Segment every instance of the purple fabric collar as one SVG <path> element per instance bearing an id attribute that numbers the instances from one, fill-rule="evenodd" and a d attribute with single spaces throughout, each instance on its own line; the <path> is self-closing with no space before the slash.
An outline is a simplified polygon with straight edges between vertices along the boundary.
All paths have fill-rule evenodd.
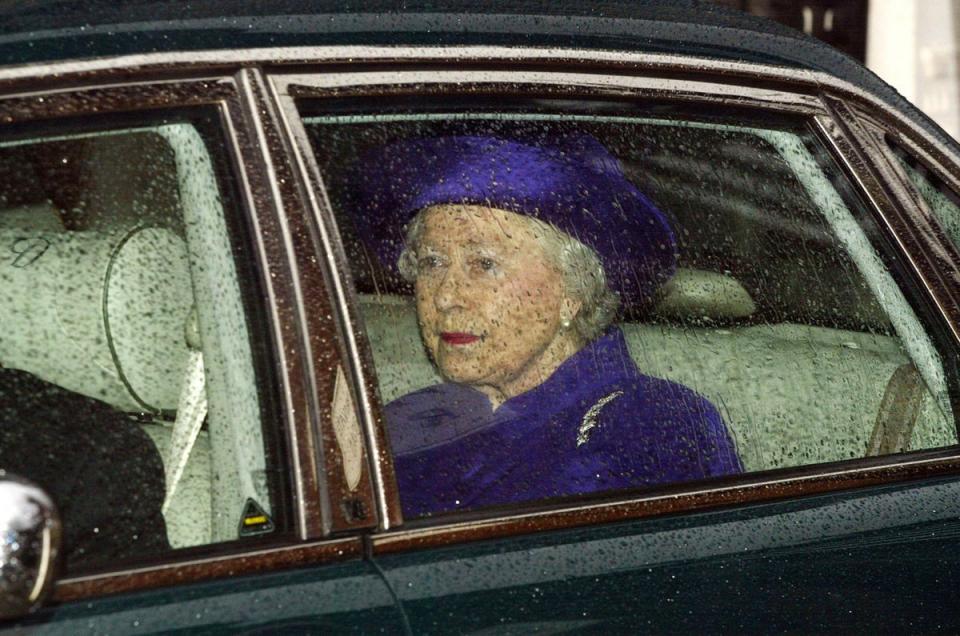
<path id="1" fill-rule="evenodd" d="M 568 359 L 540 386 L 506 401 L 494 412 L 485 394 L 466 385 L 446 383 L 401 397 L 390 405 L 392 409 L 409 407 L 419 413 L 428 416 L 415 419 L 401 418 L 404 426 L 391 426 L 392 422 L 388 422 L 392 447 L 395 454 L 403 455 L 446 444 L 508 421 L 522 419 L 533 410 L 538 416 L 527 420 L 532 424 L 548 420 L 551 415 L 569 408 L 576 402 L 583 399 L 584 389 L 598 385 L 609 385 L 641 375 L 630 355 L 622 331 L 618 328 L 612 327 Z M 429 420 L 430 412 L 418 409 L 420 402 L 436 401 L 443 405 L 443 417 L 438 417 L 436 422 Z M 513 433 L 518 437 L 524 436 L 526 431 L 519 427 Z M 450 412 L 455 412 L 456 417 L 449 417 Z"/>

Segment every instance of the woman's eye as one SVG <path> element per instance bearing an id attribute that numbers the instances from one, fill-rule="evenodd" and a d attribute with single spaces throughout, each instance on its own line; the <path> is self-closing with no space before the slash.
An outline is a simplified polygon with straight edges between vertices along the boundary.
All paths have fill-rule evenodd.
<path id="1" fill-rule="evenodd" d="M 496 262 L 492 259 L 488 257 L 481 257 L 476 260 L 476 266 L 481 270 L 485 272 L 492 271 L 496 266 Z"/>

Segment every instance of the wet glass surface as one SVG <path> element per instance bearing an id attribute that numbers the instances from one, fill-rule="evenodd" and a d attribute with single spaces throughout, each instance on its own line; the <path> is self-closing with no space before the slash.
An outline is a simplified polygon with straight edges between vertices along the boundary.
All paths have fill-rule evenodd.
<path id="1" fill-rule="evenodd" d="M 72 573 L 154 558 L 172 549 L 198 546 L 274 530 L 259 401 L 248 329 L 219 188 L 205 142 L 191 124 L 166 124 L 150 128 L 80 134 L 0 143 L 0 317 L 0 468 L 33 480 L 49 492 L 64 516 L 66 571 Z"/>
<path id="2" fill-rule="evenodd" d="M 341 229 L 373 356 L 406 517 L 565 496 L 667 484 L 951 445 L 956 439 L 942 357 L 897 282 L 898 262 L 803 122 L 745 123 L 662 118 L 492 112 L 402 113 L 378 115 L 312 115 L 305 121 Z"/>

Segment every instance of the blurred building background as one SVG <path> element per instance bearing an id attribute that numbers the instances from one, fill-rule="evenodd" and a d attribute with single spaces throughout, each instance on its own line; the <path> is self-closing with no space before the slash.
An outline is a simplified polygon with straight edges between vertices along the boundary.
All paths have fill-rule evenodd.
<path id="1" fill-rule="evenodd" d="M 863 62 L 936 121 L 955 138 L 960 137 L 960 0 L 712 0 L 717 3 L 773 19 L 825 41 Z"/>

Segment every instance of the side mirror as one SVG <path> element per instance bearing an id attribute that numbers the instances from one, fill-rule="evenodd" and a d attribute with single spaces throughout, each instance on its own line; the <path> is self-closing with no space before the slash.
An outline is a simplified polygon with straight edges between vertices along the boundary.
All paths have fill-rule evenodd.
<path id="1" fill-rule="evenodd" d="M 5 473 L 0 469 L 0 620 L 22 616 L 40 604 L 52 586 L 56 561 L 60 548 L 62 528 L 58 512 L 50 497 L 39 487 L 27 481 Z"/>

